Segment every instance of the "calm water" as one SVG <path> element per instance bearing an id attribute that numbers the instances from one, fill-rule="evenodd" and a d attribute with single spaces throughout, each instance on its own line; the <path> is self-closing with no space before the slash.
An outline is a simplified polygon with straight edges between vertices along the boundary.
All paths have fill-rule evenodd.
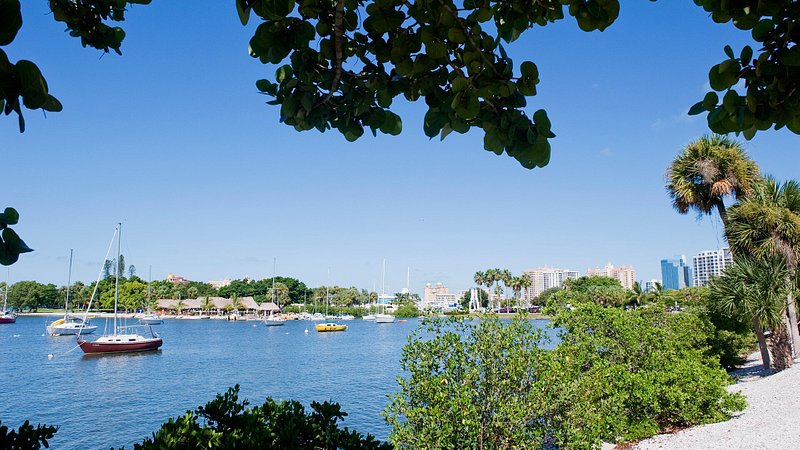
<path id="1" fill-rule="evenodd" d="M 358 320 L 348 321 L 348 331 L 339 333 L 316 333 L 312 322 L 294 321 L 280 327 L 265 327 L 259 322 L 233 322 L 214 320 L 167 320 L 164 325 L 154 326 L 166 342 L 159 352 L 86 357 L 75 346 L 75 337 L 47 337 L 43 331 L 52 318 L 38 317 L 20 317 L 14 325 L 0 325 L 0 416 L 4 425 L 17 428 L 24 420 L 60 426 L 50 446 L 56 449 L 106 449 L 140 442 L 167 420 L 205 403 L 234 384 L 241 384 L 240 399 L 247 398 L 253 404 L 261 404 L 266 397 L 298 400 L 307 406 L 311 401 L 335 400 L 348 414 L 344 426 L 385 439 L 390 431 L 380 414 L 388 404 L 388 395 L 396 391 L 400 356 L 408 335 L 419 325 L 417 320 L 392 324 L 378 324 Z M 102 332 L 103 321 L 95 318 L 95 323 Z"/>

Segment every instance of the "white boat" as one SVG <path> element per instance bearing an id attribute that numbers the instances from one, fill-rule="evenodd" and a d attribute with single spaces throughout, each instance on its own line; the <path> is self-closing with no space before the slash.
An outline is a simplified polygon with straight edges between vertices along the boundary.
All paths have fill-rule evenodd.
<path id="1" fill-rule="evenodd" d="M 394 316 L 385 313 L 386 306 L 382 304 L 384 313 L 376 313 L 374 321 L 376 323 L 393 323 L 395 320 Z M 384 258 L 383 262 L 382 285 L 381 290 L 385 293 L 378 298 L 386 297 L 385 290 L 385 277 L 386 261 Z"/>
<path id="2" fill-rule="evenodd" d="M 314 313 L 310 316 L 310 320 L 315 321 L 321 321 L 325 320 L 325 316 L 321 313 L 320 313 L 316 312 L 318 313 Z"/>
<path id="3" fill-rule="evenodd" d="M 283 326 L 286 320 L 279 316 L 274 316 L 274 311 L 270 310 L 270 313 L 268 317 L 264 319 L 264 324 L 269 327 L 276 326 Z M 271 292 L 272 296 L 272 304 L 275 305 L 275 296 L 276 292 L 275 289 L 276 267 L 276 258 L 274 258 L 273 265 L 273 269 L 272 288 Z"/>
<path id="4" fill-rule="evenodd" d="M 87 354 L 106 354 L 138 352 L 158 350 L 163 345 L 163 340 L 155 332 L 150 325 L 139 325 L 122 327 L 117 325 L 119 293 L 119 276 L 115 276 L 115 287 L 113 329 L 113 334 L 103 336 L 94 341 L 88 341 L 79 336 L 78 344 L 83 352 Z M 119 265 L 121 250 L 121 223 L 118 223 L 115 235 L 118 241 L 117 262 L 116 274 L 120 274 Z M 148 337 L 135 331 L 141 328 L 149 329 Z M 127 333 L 118 333 L 122 330 Z"/>
<path id="5" fill-rule="evenodd" d="M 0 312 L 0 324 L 10 324 L 16 322 L 16 314 L 10 311 L 7 311 L 7 304 L 8 288 L 9 282 L 7 277 L 4 293 L 4 299 L 3 308 Z"/>
<path id="6" fill-rule="evenodd" d="M 88 316 L 85 313 L 82 317 L 78 315 L 70 314 L 68 308 L 70 295 L 71 277 L 71 271 L 73 256 L 73 251 L 71 248 L 70 252 L 68 280 L 65 299 L 65 313 L 63 318 L 54 321 L 47 326 L 47 333 L 52 336 L 73 335 L 79 335 L 90 334 L 96 331 L 97 327 L 90 324 Z"/>
<path id="7" fill-rule="evenodd" d="M 362 320 L 373 321 L 376 319 L 375 315 L 371 314 L 369 314 L 362 316 Z"/>
<path id="8" fill-rule="evenodd" d="M 264 319 L 264 325 L 269 327 L 274 326 L 282 326 L 285 324 L 286 320 L 279 316 L 275 316 L 272 311 L 268 317 Z"/>
<path id="9" fill-rule="evenodd" d="M 139 318 L 139 323 L 143 325 L 158 325 L 163 324 L 163 318 L 160 316 L 150 311 L 151 293 L 151 266 L 149 266 L 148 290 L 147 295 L 147 310 L 145 314 Z"/>
<path id="10" fill-rule="evenodd" d="M 139 319 L 139 323 L 145 325 L 156 325 L 163 324 L 163 318 L 156 314 L 151 313 L 143 315 Z"/>
<path id="11" fill-rule="evenodd" d="M 389 314 L 375 314 L 375 323 L 392 323 L 395 321 L 395 317 Z"/>

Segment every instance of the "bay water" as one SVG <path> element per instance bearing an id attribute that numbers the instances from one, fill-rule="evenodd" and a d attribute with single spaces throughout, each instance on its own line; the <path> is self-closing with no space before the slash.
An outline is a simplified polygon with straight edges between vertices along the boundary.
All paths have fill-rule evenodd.
<path id="1" fill-rule="evenodd" d="M 84 355 L 76 346 L 75 337 L 53 337 L 46 334 L 45 327 L 54 317 L 19 317 L 16 324 L 0 325 L 0 418 L 5 426 L 16 429 L 24 420 L 58 426 L 59 430 L 50 442 L 53 449 L 92 449 L 127 448 L 149 436 L 167 420 L 206 403 L 235 384 L 240 384 L 240 399 L 248 399 L 252 405 L 260 405 L 266 397 L 298 400 L 308 408 L 311 401 L 331 400 L 339 403 L 348 415 L 341 425 L 386 440 L 390 431 L 381 414 L 388 404 L 388 396 L 398 390 L 397 377 L 402 375 L 399 362 L 408 337 L 420 322 L 415 319 L 388 325 L 359 320 L 346 321 L 348 328 L 346 332 L 317 333 L 313 322 L 289 321 L 283 326 L 267 327 L 256 321 L 194 320 L 169 320 L 153 327 L 164 338 L 164 346 L 157 352 L 94 356 Z M 90 339 L 102 334 L 104 319 L 93 319 L 99 330 Z"/>

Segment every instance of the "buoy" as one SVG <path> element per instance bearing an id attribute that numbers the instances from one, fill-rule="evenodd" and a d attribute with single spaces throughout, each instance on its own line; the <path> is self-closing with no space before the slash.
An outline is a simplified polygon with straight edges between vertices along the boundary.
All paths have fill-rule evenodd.
<path id="1" fill-rule="evenodd" d="M 304 332 L 307 334 L 308 332 L 309 334 L 309 330 L 306 328 Z"/>

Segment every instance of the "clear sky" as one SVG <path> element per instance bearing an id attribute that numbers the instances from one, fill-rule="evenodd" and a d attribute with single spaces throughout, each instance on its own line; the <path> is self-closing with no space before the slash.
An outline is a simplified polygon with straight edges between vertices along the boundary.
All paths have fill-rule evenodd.
<path id="1" fill-rule="evenodd" d="M 26 111 L 27 131 L 19 135 L 15 117 L 0 117 L 0 153 L 3 171 L 3 204 L 18 208 L 22 219 L 16 229 L 35 251 L 11 267 L 11 282 L 27 279 L 66 284 L 69 248 L 75 249 L 74 279 L 89 281 L 97 277 L 116 222 L 124 220 L 123 254 L 144 278 L 150 264 L 155 279 L 172 272 L 194 280 L 271 276 L 275 257 L 278 275 L 297 277 L 313 287 L 326 283 L 380 289 L 382 260 L 387 259 L 386 290 L 393 293 L 406 285 L 406 268 L 411 267 L 411 288 L 418 293 L 426 282 L 442 282 L 453 290 L 469 288 L 474 272 L 495 266 L 518 272 L 545 265 L 581 271 L 609 263 L 634 266 L 639 279 L 660 278 L 659 259 L 676 254 L 691 255 L 723 244 L 719 219 L 676 214 L 664 189 L 664 170 L 683 145 L 707 132 L 704 117 L 688 117 L 685 112 L 708 91 L 707 70 L 725 58 L 722 48 L 729 42 L 738 53 L 750 34 L 714 22 L 691 1 L 624 2 L 619 20 L 603 33 L 581 33 L 572 18 L 530 31 L 507 48 L 516 65 L 529 58 L 538 64 L 542 80 L 527 110 L 547 109 L 556 134 L 551 161 L 545 169 L 525 170 L 514 159 L 484 151 L 480 130 L 429 141 L 422 132 L 423 104 L 395 104 L 405 123 L 399 137 L 367 135 L 351 144 L 337 133 L 299 132 L 278 123 L 278 110 L 255 90 L 255 81 L 275 72 L 247 55 L 247 44 L 257 22 L 241 27 L 232 1 L 198 0 L 189 7 L 183 2 L 157 0 L 129 12 L 122 57 L 84 48 L 51 18 L 46 2 L 23 2 L 24 26 L 13 44 L 5 48 L 11 60 L 30 59 L 39 65 L 65 110 L 56 114 Z M 760 133 L 744 145 L 763 171 L 782 179 L 799 177 L 799 136 L 783 130 Z"/>

